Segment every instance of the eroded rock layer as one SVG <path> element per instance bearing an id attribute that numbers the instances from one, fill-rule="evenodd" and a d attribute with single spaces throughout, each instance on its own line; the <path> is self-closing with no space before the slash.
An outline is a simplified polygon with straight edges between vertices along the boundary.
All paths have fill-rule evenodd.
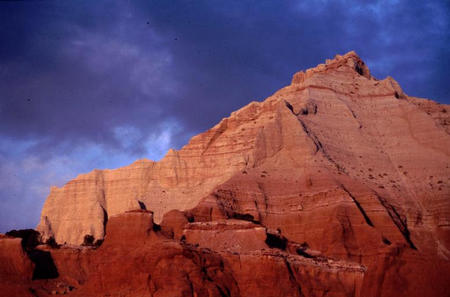
<path id="1" fill-rule="evenodd" d="M 295 73 L 291 83 L 262 102 L 253 102 L 232 114 L 210 130 L 195 137 L 179 151 L 172 150 L 159 162 L 142 160 L 116 170 L 97 170 L 78 177 L 61 188 L 53 188 L 45 204 L 38 229 L 45 239 L 54 238 L 60 244 L 80 245 L 88 234 L 95 240 L 106 240 L 98 250 L 75 253 L 85 261 L 96 263 L 82 268 L 66 268 L 74 252 L 69 248 L 51 251 L 64 276 L 75 274 L 69 282 L 78 296 L 139 296 L 144 293 L 156 296 L 444 296 L 449 289 L 446 278 L 450 270 L 450 165 L 449 106 L 406 95 L 396 81 L 389 77 L 383 80 L 373 78 L 365 64 L 353 51 L 304 72 Z M 129 280 L 133 283 L 119 288 L 113 282 Z M 123 269 L 115 268 L 115 261 L 123 261 Z"/>

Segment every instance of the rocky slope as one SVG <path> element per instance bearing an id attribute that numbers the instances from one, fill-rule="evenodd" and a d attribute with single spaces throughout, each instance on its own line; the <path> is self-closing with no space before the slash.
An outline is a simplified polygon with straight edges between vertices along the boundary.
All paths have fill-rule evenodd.
<path id="1" fill-rule="evenodd" d="M 268 167 L 280 176 L 292 169 L 305 180 L 317 175 L 330 182 L 339 173 L 388 199 L 383 208 L 393 200 L 411 216 L 420 216 L 440 229 L 439 233 L 448 231 L 448 209 L 447 205 L 449 160 L 448 113 L 436 103 L 406 96 L 392 77 L 380 81 L 371 77 L 368 69 L 355 53 L 349 53 L 314 68 L 294 75 L 292 84 L 280 90 L 263 102 L 253 102 L 222 121 L 210 130 L 195 137 L 179 151 L 170 150 L 160 162 L 141 160 L 129 166 L 115 170 L 97 170 L 80 176 L 60 188 L 53 187 L 43 209 L 41 222 L 38 228 L 46 237 L 54 236 L 58 243 L 81 244 L 85 235 L 89 234 L 98 239 L 103 239 L 107 217 L 132 209 L 145 208 L 154 211 L 156 222 L 160 221 L 163 214 L 172 209 L 186 210 L 195 206 L 216 187 L 233 177 L 240 177 L 242 171 Z M 296 194 L 305 191 L 306 187 L 295 188 Z M 327 193 L 331 189 L 325 185 Z"/>
<path id="2" fill-rule="evenodd" d="M 232 114 L 210 130 L 195 137 L 179 151 L 172 150 L 159 162 L 143 160 L 116 170 L 97 170 L 78 177 L 61 188 L 53 188 L 44 206 L 38 229 L 45 240 L 53 238 L 66 248 L 50 250 L 59 273 L 58 279 L 46 283 L 27 280 L 34 295 L 41 296 L 55 290 L 77 296 L 275 296 L 445 296 L 449 289 L 447 276 L 450 271 L 450 167 L 449 107 L 432 101 L 408 96 L 391 77 L 379 81 L 372 77 L 366 65 L 353 51 L 304 72 L 295 73 L 291 83 L 262 102 L 253 102 Z M 93 240 L 106 240 L 98 249 L 68 247 L 83 243 L 87 234 Z"/>

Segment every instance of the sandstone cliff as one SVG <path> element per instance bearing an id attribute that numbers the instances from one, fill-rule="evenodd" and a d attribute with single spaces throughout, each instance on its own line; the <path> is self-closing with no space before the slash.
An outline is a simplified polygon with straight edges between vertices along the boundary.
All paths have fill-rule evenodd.
<path id="1" fill-rule="evenodd" d="M 80 176 L 60 188 L 53 188 L 44 206 L 38 229 L 45 239 L 53 237 L 60 244 L 80 245 L 87 234 L 105 242 L 98 250 L 81 254 L 60 250 L 52 252 L 59 268 L 77 290 L 73 294 L 83 296 L 95 296 L 118 290 L 125 296 L 134 296 L 149 291 L 151 296 L 236 296 L 400 296 L 443 296 L 449 289 L 446 278 L 450 269 L 450 125 L 449 106 L 406 95 L 396 81 L 389 77 L 383 80 L 374 79 L 365 64 L 353 51 L 293 76 L 292 82 L 262 102 L 253 102 L 230 115 L 210 130 L 195 137 L 179 151 L 172 150 L 159 162 L 140 160 L 126 167 L 114 170 L 97 170 Z M 132 277 L 137 291 L 105 285 Z M 73 259 L 82 259 L 83 263 L 95 262 L 94 267 L 72 268 Z M 124 258 L 123 271 L 114 262 Z M 136 272 L 139 263 L 147 263 L 145 267 Z M 151 253 L 159 262 L 145 258 Z M 129 263 L 129 250 L 134 250 Z"/>
<path id="2" fill-rule="evenodd" d="M 42 211 L 42 218 L 38 228 L 46 237 L 54 236 L 58 243 L 81 244 L 86 233 L 98 239 L 103 238 L 107 217 L 137 208 L 151 209 L 159 223 L 164 213 L 172 209 L 186 210 L 194 207 L 216 187 L 234 178 L 242 183 L 244 171 L 269 168 L 268 178 L 262 180 L 270 180 L 280 205 L 283 197 L 298 196 L 302 193 L 329 193 L 351 202 L 341 180 L 346 179 L 364 189 L 367 202 L 387 211 L 392 204 L 406 222 L 417 222 L 417 228 L 434 228 L 441 237 L 436 238 L 445 253 L 450 242 L 444 242 L 449 228 L 449 187 L 450 139 L 448 135 L 449 119 L 447 108 L 433 102 L 407 96 L 392 78 L 375 80 L 364 63 L 353 51 L 311 69 L 294 75 L 292 84 L 280 90 L 263 102 L 253 102 L 232 114 L 210 130 L 195 137 L 179 151 L 170 150 L 160 162 L 140 160 L 127 167 L 111 170 L 97 170 L 81 175 L 61 188 L 53 187 Z M 287 212 L 300 217 L 309 212 L 307 205 L 316 199 L 304 196 L 290 202 L 295 207 Z M 253 209 L 255 217 L 264 215 L 264 211 Z M 336 202 L 336 197 L 325 200 Z M 252 180 L 261 187 L 261 182 Z"/>

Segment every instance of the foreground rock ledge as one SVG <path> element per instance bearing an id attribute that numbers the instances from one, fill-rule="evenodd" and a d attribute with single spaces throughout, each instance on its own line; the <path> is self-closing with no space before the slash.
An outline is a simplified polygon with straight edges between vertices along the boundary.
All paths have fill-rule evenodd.
<path id="1" fill-rule="evenodd" d="M 58 294 L 74 296 L 257 296 L 321 296 L 327 292 L 333 296 L 358 296 L 366 268 L 356 262 L 336 261 L 322 257 L 307 257 L 282 249 L 272 248 L 265 243 L 266 236 L 260 236 L 261 227 L 256 227 L 248 222 L 230 221 L 218 224 L 209 224 L 206 228 L 189 226 L 187 230 L 215 232 L 220 238 L 222 231 L 236 230 L 238 232 L 245 230 L 250 239 L 258 238 L 255 242 L 248 240 L 249 245 L 259 245 L 254 248 L 249 246 L 241 252 L 225 249 L 214 250 L 184 241 L 174 240 L 153 223 L 153 213 L 146 211 L 132 211 L 111 218 L 108 224 L 106 240 L 98 249 L 86 248 L 63 248 L 50 250 L 59 272 L 58 278 L 44 281 L 33 281 L 29 278 L 22 281 L 22 286 L 32 288 L 29 292 L 23 291 L 21 296 L 44 296 Z M 49 249 L 41 245 L 38 249 L 47 251 Z"/>

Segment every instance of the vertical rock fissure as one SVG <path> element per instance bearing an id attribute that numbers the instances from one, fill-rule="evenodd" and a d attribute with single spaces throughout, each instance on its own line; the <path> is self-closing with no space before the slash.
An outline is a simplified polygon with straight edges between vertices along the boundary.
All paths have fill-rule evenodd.
<path id="1" fill-rule="evenodd" d="M 230 295 L 231 294 L 226 294 L 219 285 L 216 285 L 216 287 L 218 290 L 221 297 L 229 297 Z"/>
<path id="2" fill-rule="evenodd" d="M 293 114 L 296 116 L 298 116 L 298 114 L 294 112 L 294 108 L 293 107 L 289 102 L 285 100 L 285 102 L 284 100 L 286 106 L 292 113 Z"/>
<path id="3" fill-rule="evenodd" d="M 357 116 L 353 109 L 349 106 L 349 104 L 342 99 L 337 96 L 335 96 L 335 98 L 344 104 L 354 119 L 355 119 L 359 126 L 359 128 L 360 130 L 363 126 L 360 120 Z"/>
<path id="4" fill-rule="evenodd" d="M 104 207 L 102 206 L 101 206 L 103 213 L 103 231 L 105 235 L 106 233 L 106 226 L 108 222 L 108 214 Z"/>
<path id="5" fill-rule="evenodd" d="M 417 250 L 417 248 L 412 241 L 410 232 L 407 225 L 407 219 L 402 219 L 400 214 L 398 212 L 393 205 L 392 205 L 384 198 L 379 195 L 375 192 L 374 194 L 377 198 L 380 203 L 386 210 L 391 219 L 403 236 L 405 240 L 412 249 Z"/>
<path id="6" fill-rule="evenodd" d="M 201 154 L 202 155 L 204 155 L 211 145 L 225 132 L 228 126 L 228 121 L 229 120 L 225 119 L 220 123 L 220 125 L 208 142 L 205 148 Z"/>
<path id="7" fill-rule="evenodd" d="M 354 241 L 354 233 L 353 229 L 352 224 L 349 217 L 346 215 L 344 215 L 338 218 L 342 231 L 342 237 L 343 241 L 342 243 L 348 257 L 352 256 L 353 255 L 351 246 L 349 246 L 349 242 Z"/>
<path id="8" fill-rule="evenodd" d="M 374 225 L 373 223 L 361 205 L 354 195 L 343 185 L 341 183 L 341 186 L 342 190 L 346 192 L 347 194 L 352 200 L 357 207 L 360 212 L 368 225 L 372 227 L 374 227 Z"/>
<path id="9" fill-rule="evenodd" d="M 190 278 L 188 273 L 186 273 L 185 276 L 187 281 L 189 285 L 190 293 L 191 297 L 194 297 L 196 295 L 194 289 L 193 284 Z"/>
<path id="10" fill-rule="evenodd" d="M 317 151 L 322 150 L 323 152 L 323 147 L 321 143 L 317 138 L 308 128 L 304 122 L 299 118 L 297 113 L 295 113 L 293 107 L 287 100 L 284 101 L 286 106 L 296 118 L 298 120 L 307 136 L 312 140 L 316 148 L 316 152 L 319 152 Z"/>
<path id="11" fill-rule="evenodd" d="M 283 258 L 284 262 L 286 266 L 287 270 L 289 274 L 289 278 L 292 284 L 296 287 L 297 287 L 297 291 L 299 296 L 304 297 L 301 287 L 296 278 L 294 274 L 291 266 L 288 260 L 284 256 Z"/>
<path id="12" fill-rule="evenodd" d="M 311 139 L 316 147 L 316 152 L 321 151 L 324 157 L 334 165 L 338 171 L 342 172 L 346 174 L 347 174 L 344 168 L 337 163 L 328 153 L 324 148 L 318 137 L 306 126 L 305 122 L 297 116 L 296 117 L 297 119 L 300 123 L 307 136 Z"/>
<path id="13" fill-rule="evenodd" d="M 141 210 L 147 210 L 145 203 L 139 200 L 138 199 L 138 203 Z"/>
<path id="14" fill-rule="evenodd" d="M 156 290 L 156 286 L 152 281 L 152 275 L 150 274 L 148 274 L 147 280 L 146 285 L 147 283 L 147 289 L 150 295 L 150 297 L 153 297 Z"/>
<path id="15" fill-rule="evenodd" d="M 264 202 L 265 210 L 267 213 L 268 207 L 268 198 L 266 193 L 261 183 L 257 183 L 258 187 L 258 188 L 263 196 Z"/>
<path id="16" fill-rule="evenodd" d="M 299 116 L 299 115 L 294 112 L 292 106 L 289 102 L 285 101 L 286 106 L 292 113 L 296 118 L 298 120 L 307 136 L 311 139 L 315 146 L 316 152 L 316 153 L 320 151 L 321 151 L 324 157 L 336 167 L 338 171 L 345 173 L 345 169 L 340 166 L 328 153 L 324 148 L 322 144 L 316 135 L 309 129 L 305 123 Z"/>

